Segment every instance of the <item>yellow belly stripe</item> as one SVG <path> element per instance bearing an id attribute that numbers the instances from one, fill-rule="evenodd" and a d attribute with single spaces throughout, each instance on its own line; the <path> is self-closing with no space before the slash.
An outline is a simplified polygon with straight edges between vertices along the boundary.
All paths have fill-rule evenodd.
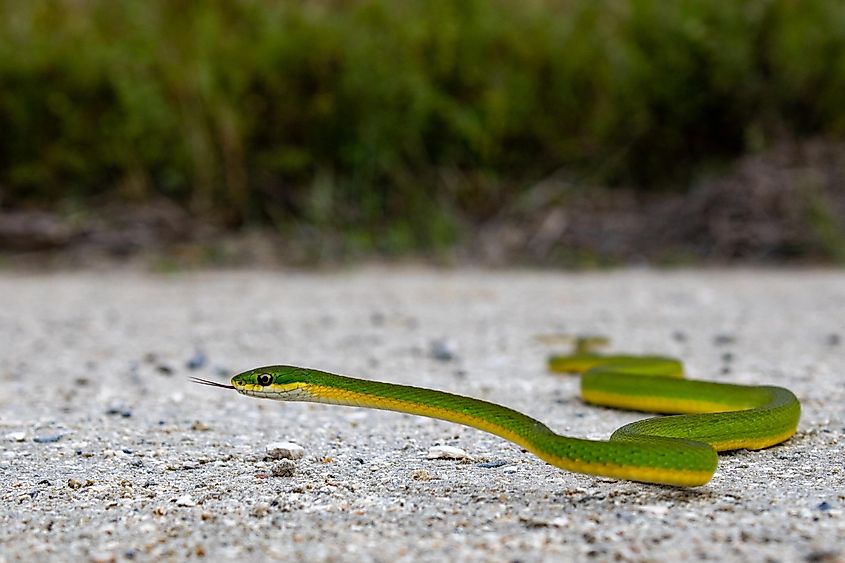
<path id="1" fill-rule="evenodd" d="M 733 405 L 729 406 L 721 403 L 692 399 L 687 399 L 628 395 L 596 390 L 588 390 L 584 389 L 581 394 L 584 401 L 593 404 L 621 409 L 669 414 L 696 414 L 744 410 Z"/>
<path id="2" fill-rule="evenodd" d="M 738 437 L 734 439 L 710 444 L 718 451 L 728 451 L 740 449 L 755 450 L 763 449 L 780 443 L 792 437 L 796 433 L 796 428 L 790 428 L 787 431 L 769 436 L 756 438 L 745 437 Z"/>

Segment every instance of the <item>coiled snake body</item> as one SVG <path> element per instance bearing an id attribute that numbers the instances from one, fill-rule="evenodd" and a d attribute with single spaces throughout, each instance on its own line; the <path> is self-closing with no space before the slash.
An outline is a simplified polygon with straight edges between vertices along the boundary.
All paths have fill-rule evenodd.
<path id="1" fill-rule="evenodd" d="M 279 365 L 256 368 L 236 375 L 229 386 L 194 378 L 198 383 L 234 389 L 247 396 L 286 401 L 303 401 L 389 410 L 441 419 L 473 427 L 512 441 L 549 463 L 566 470 L 635 481 L 683 486 L 700 486 L 710 481 L 717 465 L 717 451 L 765 448 L 785 441 L 795 433 L 800 414 L 800 404 L 793 393 L 781 387 L 739 385 L 684 379 L 682 363 L 670 358 L 595 354 L 583 349 L 575 354 L 550 358 L 549 367 L 552 371 L 581 373 L 582 399 L 591 404 L 674 415 L 645 419 L 623 426 L 614 432 L 608 441 L 589 440 L 559 435 L 537 420 L 504 406 L 476 399 L 429 389 L 347 377 L 313 369 Z"/>

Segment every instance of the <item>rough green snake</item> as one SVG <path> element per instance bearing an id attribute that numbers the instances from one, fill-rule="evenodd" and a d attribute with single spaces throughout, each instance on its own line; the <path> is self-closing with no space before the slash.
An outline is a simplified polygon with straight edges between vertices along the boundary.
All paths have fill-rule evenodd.
<path id="1" fill-rule="evenodd" d="M 428 389 L 347 377 L 313 369 L 278 365 L 253 369 L 234 376 L 228 386 L 194 377 L 198 383 L 236 390 L 247 396 L 286 401 L 302 401 L 382 409 L 436 418 L 470 426 L 510 440 L 551 464 L 567 470 L 636 481 L 683 486 L 698 486 L 708 483 L 717 467 L 717 451 L 764 448 L 783 442 L 795 433 L 800 414 L 800 403 L 790 390 L 772 386 L 748 386 L 684 379 L 680 361 L 658 356 L 599 355 L 590 351 L 591 346 L 582 342 L 574 354 L 549 358 L 551 371 L 581 373 L 581 397 L 588 403 L 625 409 L 672 414 L 638 421 L 617 429 L 606 442 L 558 435 L 542 423 L 510 408 L 481 400 Z"/>

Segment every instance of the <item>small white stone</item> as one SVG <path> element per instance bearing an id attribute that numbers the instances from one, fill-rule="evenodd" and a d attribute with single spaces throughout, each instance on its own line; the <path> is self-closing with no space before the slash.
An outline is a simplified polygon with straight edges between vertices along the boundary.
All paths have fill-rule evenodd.
<path id="1" fill-rule="evenodd" d="M 439 445 L 430 447 L 426 457 L 429 459 L 463 459 L 472 460 L 472 456 L 462 449 L 451 446 L 443 445 Z"/>
<path id="2" fill-rule="evenodd" d="M 265 502 L 257 502 L 253 507 L 251 512 L 252 516 L 259 518 L 266 516 L 270 510 L 270 505 Z"/>
<path id="3" fill-rule="evenodd" d="M 504 467 L 500 471 L 507 474 L 515 474 L 518 470 L 519 469 L 515 466 L 513 465 L 509 465 Z"/>
<path id="4" fill-rule="evenodd" d="M 643 505 L 637 508 L 642 512 L 653 514 L 657 516 L 661 516 L 665 515 L 668 511 L 668 507 L 664 506 L 654 505 Z"/>
<path id="5" fill-rule="evenodd" d="M 276 442 L 269 444 L 266 448 L 267 456 L 273 459 L 301 459 L 304 455 L 304 448 L 297 444 L 290 442 Z"/>
<path id="6" fill-rule="evenodd" d="M 185 495 L 175 500 L 177 506 L 186 507 L 192 507 L 196 506 L 196 502 L 192 498 L 190 495 Z"/>
<path id="7" fill-rule="evenodd" d="M 423 469 L 416 469 L 411 474 L 412 479 L 419 481 L 428 481 L 433 478 L 427 470 Z"/>
<path id="8" fill-rule="evenodd" d="M 563 528 L 568 527 L 570 522 L 566 516 L 559 516 L 549 521 L 549 525 L 554 527 Z"/>
<path id="9" fill-rule="evenodd" d="M 296 464 L 292 461 L 288 459 L 283 459 L 274 465 L 271 472 L 273 476 L 278 477 L 288 477 L 292 476 L 295 472 L 296 468 Z"/>
<path id="10" fill-rule="evenodd" d="M 20 442 L 25 441 L 26 436 L 26 432 L 13 432 L 6 435 L 6 438 L 11 441 Z"/>
<path id="11" fill-rule="evenodd" d="M 93 563 L 105 563 L 112 562 L 116 561 L 116 557 L 112 552 L 108 551 L 98 551 L 92 552 L 89 556 L 89 560 Z"/>

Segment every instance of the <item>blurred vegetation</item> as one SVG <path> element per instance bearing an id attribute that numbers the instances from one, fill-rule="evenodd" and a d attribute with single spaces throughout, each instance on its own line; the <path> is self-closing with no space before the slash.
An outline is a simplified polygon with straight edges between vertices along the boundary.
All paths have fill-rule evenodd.
<path id="1" fill-rule="evenodd" d="M 344 233 L 358 246 L 389 252 L 443 247 L 466 226 L 493 216 L 535 182 L 564 167 L 594 183 L 634 185 L 649 190 L 686 186 L 691 175 L 723 159 L 766 148 L 774 137 L 820 135 L 841 138 L 845 132 L 845 3 L 820 0 L 679 1 L 647 0 L 222 0 L 216 1 L 0 0 L 0 206 L 62 204 L 77 209 L 104 197 L 141 201 L 162 195 L 230 226 L 266 222 L 286 231 L 331 229 Z"/>

